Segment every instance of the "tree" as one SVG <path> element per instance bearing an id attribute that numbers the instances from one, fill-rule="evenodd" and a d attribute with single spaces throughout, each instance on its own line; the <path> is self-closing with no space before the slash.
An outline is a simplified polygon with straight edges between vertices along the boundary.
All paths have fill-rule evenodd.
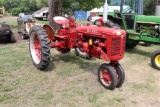
<path id="1" fill-rule="evenodd" d="M 36 3 L 37 8 L 48 7 L 48 3 L 47 0 L 32 0 L 37 2 Z M 28 0 L 28 1 L 29 1 L 30 0 Z"/>
<path id="2" fill-rule="evenodd" d="M 59 25 L 54 22 L 53 19 L 54 16 L 61 16 L 62 14 L 62 0 L 57 1 L 55 0 L 48 0 L 49 10 L 49 25 L 52 26 L 53 29 L 57 30 L 59 27 Z"/>
<path id="3" fill-rule="evenodd" d="M 156 0 L 144 0 L 144 8 L 143 6 L 144 10 L 144 14 L 147 15 L 154 15 L 155 13 Z"/>
<path id="4" fill-rule="evenodd" d="M 53 28 L 54 28 L 54 24 L 55 24 L 53 21 L 53 17 L 55 16 L 54 13 L 55 9 L 54 11 L 54 2 L 52 0 L 48 0 L 49 10 L 49 25 Z"/>
<path id="5" fill-rule="evenodd" d="M 88 11 L 96 7 L 104 6 L 103 5 L 105 1 L 106 0 L 52 0 L 54 3 L 56 5 L 52 7 L 56 7 L 55 11 L 55 15 L 60 14 L 59 12 L 61 12 L 69 14 L 73 14 L 73 12 L 79 10 Z M 39 9 L 43 7 L 48 7 L 48 0 L 0 0 L 0 6 L 4 6 L 6 10 L 6 11 L 11 12 L 13 11 L 12 9 L 14 8 L 14 11 L 17 10 L 21 10 L 19 11 L 24 12 L 27 14 L 30 14 Z M 144 14 L 150 15 L 154 15 L 155 12 L 156 0 L 144 0 Z M 21 9 L 18 9 L 19 7 Z M 131 1 L 133 0 L 129 0 Z M 17 9 L 15 9 L 16 7 Z M 12 13 L 14 14 L 16 13 Z"/>

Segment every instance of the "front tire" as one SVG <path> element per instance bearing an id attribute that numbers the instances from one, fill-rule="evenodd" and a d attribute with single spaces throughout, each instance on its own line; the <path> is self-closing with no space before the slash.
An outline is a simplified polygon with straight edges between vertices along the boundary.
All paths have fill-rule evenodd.
<path id="1" fill-rule="evenodd" d="M 121 87 L 124 82 L 125 78 L 125 74 L 124 70 L 120 64 L 118 63 L 116 64 L 115 64 L 114 68 L 115 68 L 117 75 L 117 85 L 116 86 L 117 88 Z"/>
<path id="2" fill-rule="evenodd" d="M 113 67 L 107 64 L 104 64 L 100 65 L 100 66 L 98 70 L 98 78 L 100 82 L 102 85 L 103 86 L 107 89 L 111 90 L 115 89 L 115 88 L 117 84 L 117 76 L 116 72 Z"/>
<path id="3" fill-rule="evenodd" d="M 45 70 L 48 66 L 50 61 L 50 46 L 49 42 L 48 37 L 45 31 L 42 27 L 38 26 L 33 26 L 30 31 L 29 43 L 29 47 L 30 53 L 32 59 L 33 65 L 37 68 L 41 70 Z"/>
<path id="4" fill-rule="evenodd" d="M 151 63 L 153 67 L 159 70 L 160 70 L 160 50 L 158 50 L 154 52 L 151 57 Z"/>

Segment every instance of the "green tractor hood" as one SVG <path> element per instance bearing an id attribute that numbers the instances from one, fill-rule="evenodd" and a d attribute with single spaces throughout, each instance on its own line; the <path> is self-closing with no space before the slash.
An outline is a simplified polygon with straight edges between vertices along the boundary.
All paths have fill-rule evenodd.
<path id="1" fill-rule="evenodd" d="M 160 24 L 160 16 L 152 16 L 140 15 L 136 15 L 136 22 L 141 23 L 149 23 L 156 24 Z"/>

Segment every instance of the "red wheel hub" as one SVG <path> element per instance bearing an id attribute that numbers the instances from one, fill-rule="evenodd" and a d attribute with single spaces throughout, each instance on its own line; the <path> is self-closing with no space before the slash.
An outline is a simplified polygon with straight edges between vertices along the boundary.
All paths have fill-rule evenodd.
<path id="1" fill-rule="evenodd" d="M 82 47 L 80 48 L 79 48 L 81 52 L 85 52 L 84 51 Z"/>
<path id="2" fill-rule="evenodd" d="M 34 47 L 36 54 L 37 59 L 40 61 L 41 59 L 41 46 L 37 35 L 35 35 L 34 40 Z"/>
<path id="3" fill-rule="evenodd" d="M 111 79 L 110 75 L 108 71 L 104 69 L 102 69 L 101 74 L 101 76 L 103 80 L 106 84 L 110 84 L 111 83 Z"/>

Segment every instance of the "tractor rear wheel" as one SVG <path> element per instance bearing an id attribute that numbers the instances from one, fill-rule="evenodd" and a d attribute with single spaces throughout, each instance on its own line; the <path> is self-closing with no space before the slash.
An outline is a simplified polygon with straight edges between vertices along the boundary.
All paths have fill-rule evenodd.
<path id="1" fill-rule="evenodd" d="M 30 31 L 29 43 L 29 47 L 30 53 L 32 59 L 33 65 L 37 68 L 41 70 L 45 70 L 48 66 L 50 61 L 50 46 L 49 42 L 48 37 L 45 31 L 42 27 L 38 26 L 33 26 Z"/>
<path id="2" fill-rule="evenodd" d="M 111 90 L 115 89 L 115 88 L 117 84 L 117 75 L 115 69 L 111 66 L 107 64 L 103 63 L 105 64 L 100 65 L 99 69 L 98 70 L 98 78 L 100 82 L 102 85 L 103 86 L 107 89 Z"/>
<path id="3" fill-rule="evenodd" d="M 117 88 L 121 87 L 124 82 L 125 78 L 125 74 L 124 70 L 120 64 L 118 63 L 116 64 L 115 64 L 114 68 L 115 68 L 117 75 L 117 85 L 116 86 Z"/>
<path id="4" fill-rule="evenodd" d="M 82 48 L 75 48 L 75 54 L 83 58 L 87 59 L 91 59 L 91 57 L 88 53 L 84 52 Z"/>
<path id="5" fill-rule="evenodd" d="M 151 63 L 153 67 L 159 70 L 160 70 L 160 50 L 158 50 L 154 52 L 151 57 Z"/>

